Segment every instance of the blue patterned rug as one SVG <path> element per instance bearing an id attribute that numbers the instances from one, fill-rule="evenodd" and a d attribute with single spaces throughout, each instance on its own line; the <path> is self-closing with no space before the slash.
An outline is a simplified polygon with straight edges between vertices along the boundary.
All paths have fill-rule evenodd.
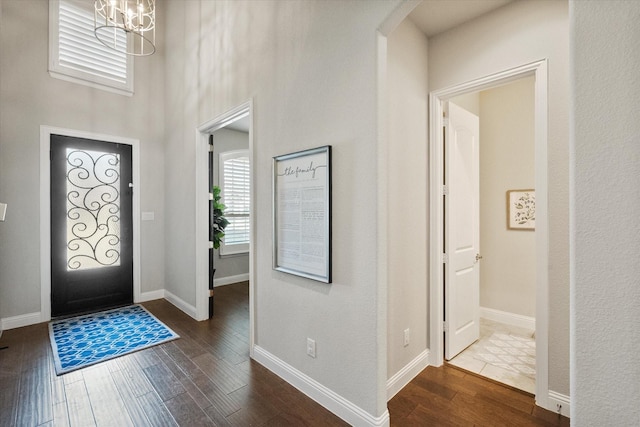
<path id="1" fill-rule="evenodd" d="M 133 305 L 126 307 L 55 321 L 49 322 L 49 333 L 54 355 L 57 375 L 63 374 L 178 338 L 180 337 L 140 305 Z"/>

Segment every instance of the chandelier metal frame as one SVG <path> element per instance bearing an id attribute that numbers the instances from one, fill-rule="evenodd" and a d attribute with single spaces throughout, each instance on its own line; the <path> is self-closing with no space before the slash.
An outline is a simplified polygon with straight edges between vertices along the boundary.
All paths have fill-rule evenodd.
<path id="1" fill-rule="evenodd" d="M 94 27 L 94 32 L 98 40 L 107 47 L 117 50 L 122 50 L 121 42 L 119 45 L 117 32 L 124 32 L 127 37 L 127 42 L 125 48 L 127 55 L 140 56 L 147 56 L 155 53 L 155 0 L 95 0 Z"/>

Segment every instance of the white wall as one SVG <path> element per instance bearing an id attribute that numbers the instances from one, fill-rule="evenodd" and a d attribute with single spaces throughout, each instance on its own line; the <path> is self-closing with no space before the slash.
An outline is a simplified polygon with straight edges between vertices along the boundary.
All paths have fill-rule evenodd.
<path id="1" fill-rule="evenodd" d="M 568 143 L 569 121 L 569 42 L 568 7 L 565 1 L 522 1 L 511 3 L 491 13 L 430 39 L 429 44 L 429 90 L 436 90 L 462 83 L 546 58 L 549 64 L 548 164 L 549 224 L 549 385 L 551 390 L 565 395 L 569 393 L 569 208 L 569 150 Z"/>
<path id="2" fill-rule="evenodd" d="M 572 79 L 572 162 L 571 299 L 572 349 L 571 412 L 572 424 L 582 426 L 620 425 L 627 426 L 640 424 L 640 365 L 637 360 L 640 349 L 640 307 L 640 261 L 640 229 L 636 214 L 640 209 L 640 123 L 638 116 L 640 93 L 640 52 L 638 48 L 638 17 L 640 13 L 640 3 L 629 1 L 571 1 Z"/>
<path id="3" fill-rule="evenodd" d="M 151 57 L 135 60 L 135 93 L 133 97 L 122 96 L 52 78 L 47 74 L 48 54 L 48 0 L 3 0 L 0 27 L 0 154 L 0 200 L 9 204 L 7 218 L 0 228 L 0 310 L 6 318 L 40 312 L 40 252 L 39 147 L 40 125 L 46 125 L 139 139 L 141 162 L 141 211 L 155 211 L 155 221 L 141 222 L 141 291 L 145 292 L 162 289 L 164 285 L 164 211 L 163 93 L 160 89 L 163 84 L 163 50 Z"/>
<path id="4" fill-rule="evenodd" d="M 360 1 L 252 2 L 169 1 L 168 6 L 166 70 L 166 160 L 166 289 L 191 305 L 195 302 L 195 192 L 195 128 L 254 97 L 254 152 L 256 232 L 255 253 L 256 342 L 259 347 L 377 418 L 386 412 L 386 394 L 379 374 L 386 371 L 386 338 L 383 328 L 378 331 L 379 321 L 386 322 L 386 299 L 379 300 L 377 261 L 376 29 L 399 2 L 368 2 L 364 8 Z M 333 284 L 323 284 L 272 270 L 271 168 L 273 156 L 328 144 L 333 146 Z M 316 339 L 317 359 L 306 355 L 306 337 Z"/>
<path id="5" fill-rule="evenodd" d="M 535 233 L 531 231 L 507 229 L 506 192 L 512 189 L 535 189 L 534 114 L 534 77 L 528 77 L 503 86 L 480 92 L 480 237 L 481 241 L 480 250 L 483 258 L 480 264 L 480 303 L 481 307 L 524 316 L 535 317 L 536 287 L 536 256 Z"/>
<path id="6" fill-rule="evenodd" d="M 4 329 L 2 320 L 4 317 L 3 306 L 0 302 L 0 338 Z M 3 38 L 3 33 L 0 27 L 0 58 L 3 58 L 4 47 Z M 2 141 L 0 138 L 0 160 L 3 155 Z M 0 107 L 0 128 L 3 122 L 2 117 L 2 110 Z M 2 21 L 2 16 L 3 16 L 1 3 L 0 5 L 0 24 Z M 2 74 L 2 68 L 0 65 L 0 88 L 1 90 Z M 2 295 L 2 283 L 0 280 L 0 298 Z M 2 184 L 2 176 L 0 170 L 0 188 Z M 0 224 L 0 228 L 4 227 L 2 222 L 2 224 Z M 0 104 L 2 101 L 2 97 L 0 97 Z M 0 231 L 0 236 L 2 235 L 2 231 Z M 3 192 L 0 189 L 0 194 Z"/>
<path id="7" fill-rule="evenodd" d="M 461 107 L 466 110 L 476 115 L 476 116 L 480 116 L 480 92 L 471 92 L 465 94 L 454 97 L 450 101 Z"/>
<path id="8" fill-rule="evenodd" d="M 214 161 L 214 172 L 213 179 L 214 185 L 219 186 L 219 174 L 220 170 L 219 165 L 219 156 L 221 152 L 244 149 L 249 149 L 249 136 L 247 132 L 242 132 L 224 128 L 214 132 L 214 149 L 213 153 Z M 219 249 L 214 249 L 214 267 L 216 270 L 214 280 L 219 281 L 228 277 L 249 274 L 249 253 L 229 255 L 222 257 Z"/>
<path id="9" fill-rule="evenodd" d="M 408 18 L 388 36 L 387 88 L 389 121 L 387 161 L 388 187 L 388 300 L 388 349 L 387 374 L 390 378 L 427 349 L 428 335 L 427 325 L 428 230 L 428 135 L 428 96 L 427 59 L 428 45 L 426 37 Z M 403 344 L 403 331 L 410 328 L 410 343 L 406 348 Z"/>

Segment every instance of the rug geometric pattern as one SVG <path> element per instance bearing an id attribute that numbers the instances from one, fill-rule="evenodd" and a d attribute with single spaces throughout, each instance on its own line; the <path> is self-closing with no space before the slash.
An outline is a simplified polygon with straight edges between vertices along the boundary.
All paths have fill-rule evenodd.
<path id="1" fill-rule="evenodd" d="M 535 358 L 536 352 L 535 341 L 532 337 L 520 336 L 512 334 L 494 332 L 488 339 L 484 339 L 477 343 L 481 346 L 475 353 L 474 357 L 484 362 L 513 372 L 522 374 L 531 378 L 535 379 Z"/>
<path id="2" fill-rule="evenodd" d="M 49 333 L 55 359 L 56 375 L 65 373 L 178 338 L 180 337 L 140 305 L 134 305 L 110 310 L 49 322 Z"/>

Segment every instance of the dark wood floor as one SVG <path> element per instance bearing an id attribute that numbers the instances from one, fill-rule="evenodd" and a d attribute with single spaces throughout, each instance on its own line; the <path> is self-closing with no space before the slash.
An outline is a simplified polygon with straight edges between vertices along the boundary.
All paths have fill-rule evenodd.
<path id="1" fill-rule="evenodd" d="M 260 365 L 249 359 L 248 285 L 244 283 L 216 288 L 215 317 L 207 322 L 196 322 L 163 299 L 142 304 L 180 335 L 180 339 L 58 377 L 55 373 L 46 323 L 5 331 L 0 339 L 0 346 L 10 346 L 0 352 L 0 426 L 91 426 L 95 425 L 134 426 L 342 426 L 346 424 Z M 449 367 L 427 369 L 389 402 L 392 426 L 423 425 L 568 425 L 566 418 L 535 408 L 531 397 Z"/>
<path id="2" fill-rule="evenodd" d="M 248 283 L 215 288 L 215 318 L 205 322 L 197 322 L 162 299 L 142 304 L 182 337 L 180 339 L 58 377 L 55 373 L 47 326 L 43 324 L 5 331 L 0 339 L 0 346 L 8 345 L 9 349 L 0 351 L 0 426 L 31 426 L 50 425 L 91 426 L 95 425 L 128 426 L 307 426 L 315 425 L 342 426 L 346 424 L 272 373 L 249 359 Z"/>
<path id="3" fill-rule="evenodd" d="M 569 426 L 569 419 L 535 406 L 534 397 L 530 394 L 485 378 L 473 373 L 465 371 L 452 365 L 445 365 L 439 368 L 427 367 L 389 402 L 388 406 L 391 416 L 391 426 L 563 426 Z"/>

